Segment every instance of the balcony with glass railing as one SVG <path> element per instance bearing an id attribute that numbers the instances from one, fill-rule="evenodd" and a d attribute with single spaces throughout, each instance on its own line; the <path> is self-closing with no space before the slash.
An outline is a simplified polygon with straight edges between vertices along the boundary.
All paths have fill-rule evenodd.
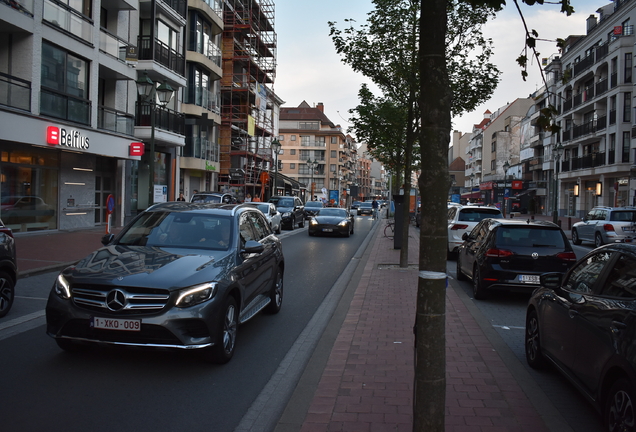
<path id="1" fill-rule="evenodd" d="M 20 109 L 26 111 L 30 111 L 31 107 L 31 82 L 8 74 L 0 73 L 0 105 L 8 107 Z"/>
<path id="2" fill-rule="evenodd" d="M 221 67 L 222 59 L 222 52 L 220 48 L 211 41 L 208 41 L 208 43 L 199 42 L 196 45 L 195 51 L 202 54 L 216 65 L 216 66 Z"/>
<path id="3" fill-rule="evenodd" d="M 91 44 L 93 43 L 93 22 L 89 19 L 73 9 L 65 5 L 48 0 L 44 0 L 43 20 L 51 25 L 71 34 Z"/>
<path id="4" fill-rule="evenodd" d="M 134 117 L 133 115 L 103 106 L 98 106 L 98 128 L 101 129 L 124 134 L 132 136 L 134 133 Z"/>
<path id="5" fill-rule="evenodd" d="M 99 49 L 103 52 L 112 56 L 116 58 L 122 62 L 125 62 L 126 56 L 127 51 L 130 44 L 126 41 L 114 35 L 102 27 L 100 30 L 100 38 Z"/>

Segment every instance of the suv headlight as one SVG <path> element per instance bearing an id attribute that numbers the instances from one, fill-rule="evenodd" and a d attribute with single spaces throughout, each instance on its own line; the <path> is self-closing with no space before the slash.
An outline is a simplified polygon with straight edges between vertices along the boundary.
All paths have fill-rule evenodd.
<path id="1" fill-rule="evenodd" d="M 283 218 L 291 217 L 291 213 L 289 212 L 284 212 L 282 215 Z"/>
<path id="2" fill-rule="evenodd" d="M 347 220 L 342 220 L 338 225 L 338 226 L 342 226 L 343 227 L 348 225 L 349 221 Z"/>
<path id="3" fill-rule="evenodd" d="M 216 293 L 217 283 L 206 283 L 204 284 L 198 285 L 180 290 L 179 295 L 176 301 L 176 307 L 184 308 L 199 304 L 213 298 Z"/>
<path id="4" fill-rule="evenodd" d="M 59 274 L 56 280 L 54 285 L 55 293 L 60 297 L 64 299 L 69 299 L 71 296 L 70 289 L 70 285 L 66 278 L 61 274 Z"/>

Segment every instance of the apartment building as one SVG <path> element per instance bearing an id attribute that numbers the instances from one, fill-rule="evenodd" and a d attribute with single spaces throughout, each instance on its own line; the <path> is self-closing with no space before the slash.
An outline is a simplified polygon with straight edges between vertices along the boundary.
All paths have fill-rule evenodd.
<path id="1" fill-rule="evenodd" d="M 0 2 L 0 105 L 0 197 L 2 204 L 0 216 L 15 232 L 83 228 L 105 223 L 109 212 L 115 224 L 123 222 L 131 204 L 122 200 L 133 187 L 131 180 L 133 166 L 139 167 L 144 150 L 139 141 L 135 124 L 138 70 L 134 66 L 141 63 L 142 53 L 137 51 L 140 20 L 139 9 L 142 2 L 135 0 L 108 1 L 92 0 L 59 1 L 55 0 L 23 0 L 14 2 Z"/>
<path id="2" fill-rule="evenodd" d="M 559 113 L 557 120 L 561 127 L 560 140 L 564 150 L 557 164 L 558 176 L 558 211 L 561 216 L 583 217 L 594 205 L 617 206 L 635 204 L 633 194 L 636 173 L 633 168 L 636 158 L 634 140 L 634 99 L 633 61 L 635 37 L 636 2 L 629 0 L 614 2 L 598 9 L 597 15 L 591 15 L 587 20 L 587 31 L 585 35 L 569 36 L 560 57 L 554 58 L 548 68 L 561 79 L 556 89 Z"/>
<path id="3" fill-rule="evenodd" d="M 218 178 L 220 171 L 220 153 L 219 138 L 221 122 L 221 94 L 222 60 L 221 43 L 224 26 L 223 21 L 223 0 L 197 0 L 188 2 L 188 14 L 186 28 L 187 35 L 185 56 L 186 66 L 185 75 L 188 82 L 183 92 L 182 112 L 185 117 L 185 146 L 181 149 L 179 161 L 179 191 L 188 199 L 194 191 L 216 191 L 218 187 Z"/>
<path id="4" fill-rule="evenodd" d="M 522 170 L 519 166 L 521 137 L 521 124 L 533 102 L 532 98 L 519 98 L 492 113 L 487 110 L 481 122 L 473 127 L 466 153 L 465 187 L 470 188 L 469 192 L 462 193 L 462 199 L 473 202 L 477 201 L 502 206 L 507 195 L 518 194 L 527 188 L 521 177 Z"/>
<path id="5" fill-rule="evenodd" d="M 356 164 L 357 152 L 357 147 L 352 137 L 345 134 L 340 126 L 333 123 L 324 113 L 324 104 L 318 103 L 314 108 L 304 101 L 296 108 L 281 107 L 279 137 L 282 148 L 279 158 L 281 173 L 304 184 L 310 192 L 313 186 L 314 194 L 336 202 L 344 203 L 350 186 L 357 182 Z M 310 169 L 313 161 L 317 162 L 314 169 Z"/>

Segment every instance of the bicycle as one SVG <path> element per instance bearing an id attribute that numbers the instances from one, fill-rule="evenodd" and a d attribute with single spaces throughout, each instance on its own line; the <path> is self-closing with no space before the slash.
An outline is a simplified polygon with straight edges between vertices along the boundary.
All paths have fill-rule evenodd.
<path id="1" fill-rule="evenodd" d="M 384 229 L 384 236 L 390 239 L 393 239 L 394 237 L 395 224 L 395 220 L 393 219 L 389 219 Z"/>

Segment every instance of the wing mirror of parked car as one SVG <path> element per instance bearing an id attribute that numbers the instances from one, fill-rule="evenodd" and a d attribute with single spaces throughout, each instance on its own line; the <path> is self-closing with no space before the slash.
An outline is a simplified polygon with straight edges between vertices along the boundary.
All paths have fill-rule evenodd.
<path id="1" fill-rule="evenodd" d="M 242 253 L 255 253 L 259 254 L 263 252 L 264 248 L 263 244 L 253 240 L 248 240 L 245 244 L 245 246 L 243 250 L 242 249 Z"/>
<path id="2" fill-rule="evenodd" d="M 101 242 L 105 246 L 111 243 L 115 237 L 114 234 L 107 234 L 102 237 Z"/>
<path id="3" fill-rule="evenodd" d="M 556 291 L 560 290 L 563 274 L 556 272 L 549 273 L 545 273 L 540 276 L 540 282 L 541 286 L 552 289 Z"/>
<path id="4" fill-rule="evenodd" d="M 462 240 L 464 240 L 464 241 L 468 239 L 469 237 L 468 233 L 464 232 L 462 236 Z"/>

